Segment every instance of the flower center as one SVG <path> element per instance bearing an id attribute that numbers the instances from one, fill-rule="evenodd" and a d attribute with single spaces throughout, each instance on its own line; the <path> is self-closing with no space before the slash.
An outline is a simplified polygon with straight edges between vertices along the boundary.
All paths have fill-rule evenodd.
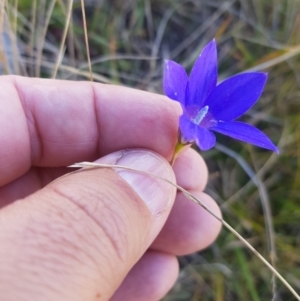
<path id="1" fill-rule="evenodd" d="M 197 114 L 196 117 L 193 118 L 192 121 L 194 123 L 197 125 L 199 125 L 201 122 L 205 117 L 209 109 L 209 106 L 207 106 L 203 107 Z"/>

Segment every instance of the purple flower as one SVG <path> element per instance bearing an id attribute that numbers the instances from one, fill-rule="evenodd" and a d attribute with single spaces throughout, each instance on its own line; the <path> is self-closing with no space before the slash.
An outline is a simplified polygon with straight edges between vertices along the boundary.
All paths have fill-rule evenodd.
<path id="1" fill-rule="evenodd" d="M 183 110 L 179 123 L 182 137 L 184 143 L 195 142 L 201 150 L 208 150 L 214 146 L 216 142 L 216 137 L 212 131 L 217 132 L 248 143 L 277 152 L 277 148 L 264 133 L 251 125 L 234 120 L 239 117 L 255 104 L 262 92 L 267 78 L 267 74 L 258 72 L 254 72 L 241 74 L 231 77 L 217 85 L 217 53 L 215 39 L 206 45 L 196 61 L 188 78 L 186 71 L 182 66 L 173 61 L 165 60 L 164 80 L 163 84 L 165 93 L 168 97 L 180 103 Z"/>

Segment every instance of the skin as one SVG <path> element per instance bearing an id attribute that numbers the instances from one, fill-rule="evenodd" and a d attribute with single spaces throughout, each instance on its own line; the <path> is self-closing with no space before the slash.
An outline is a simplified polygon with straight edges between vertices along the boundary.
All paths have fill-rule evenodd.
<path id="1" fill-rule="evenodd" d="M 216 202 L 203 192 L 208 176 L 207 168 L 202 158 L 193 150 L 189 149 L 180 154 L 172 168 L 169 164 L 177 140 L 178 118 L 181 113 L 179 105 L 163 96 L 122 87 L 89 83 L 2 76 L 0 80 L 1 97 L 0 104 L 0 265 L 0 290 L 1 300 L 57 300 L 94 300 L 153 301 L 161 299 L 175 283 L 178 273 L 177 255 L 188 254 L 205 248 L 211 244 L 219 233 L 221 225 L 199 206 L 188 200 L 173 187 L 168 184 L 145 175 L 110 169 L 93 169 L 75 172 L 65 167 L 76 162 L 96 160 L 103 163 L 124 165 L 150 171 L 179 185 L 196 195 L 216 213 L 221 215 Z"/>

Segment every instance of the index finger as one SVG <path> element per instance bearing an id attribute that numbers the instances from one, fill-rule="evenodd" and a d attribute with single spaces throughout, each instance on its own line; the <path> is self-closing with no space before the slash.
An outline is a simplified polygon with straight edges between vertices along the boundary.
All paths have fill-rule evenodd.
<path id="1" fill-rule="evenodd" d="M 0 171 L 0 185 L 3 185 L 24 174 L 32 165 L 52 167 L 68 165 L 79 161 L 96 159 L 111 152 L 132 147 L 137 148 L 146 148 L 154 151 L 169 159 L 176 143 L 180 109 L 177 104 L 170 101 L 164 96 L 122 87 L 88 82 L 77 82 L 41 79 L 35 79 L 11 76 L 2 76 L 0 80 L 1 97 L 0 104 Z"/>

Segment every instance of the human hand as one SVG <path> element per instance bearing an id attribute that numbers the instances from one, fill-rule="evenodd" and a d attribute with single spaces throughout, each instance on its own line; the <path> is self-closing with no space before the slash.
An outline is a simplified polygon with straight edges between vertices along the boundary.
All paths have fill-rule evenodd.
<path id="1" fill-rule="evenodd" d="M 187 199 L 171 185 L 141 173 L 108 169 L 91 169 L 68 174 L 71 170 L 65 167 L 76 162 L 97 160 L 102 163 L 124 165 L 151 172 L 177 183 L 194 194 L 220 215 L 218 207 L 212 199 L 202 192 L 207 180 L 207 170 L 203 159 L 191 148 L 180 155 L 172 168 L 169 164 L 176 142 L 180 110 L 179 105 L 162 96 L 126 88 L 90 83 L 35 79 L 5 76 L 0 78 L 1 99 L 0 104 L 0 207 L 0 301 L 51 300 L 92 300 L 153 301 L 161 299 L 176 281 L 178 270 L 176 255 L 184 255 L 207 247 L 216 237 L 220 229 L 220 223 L 197 205 Z"/>

